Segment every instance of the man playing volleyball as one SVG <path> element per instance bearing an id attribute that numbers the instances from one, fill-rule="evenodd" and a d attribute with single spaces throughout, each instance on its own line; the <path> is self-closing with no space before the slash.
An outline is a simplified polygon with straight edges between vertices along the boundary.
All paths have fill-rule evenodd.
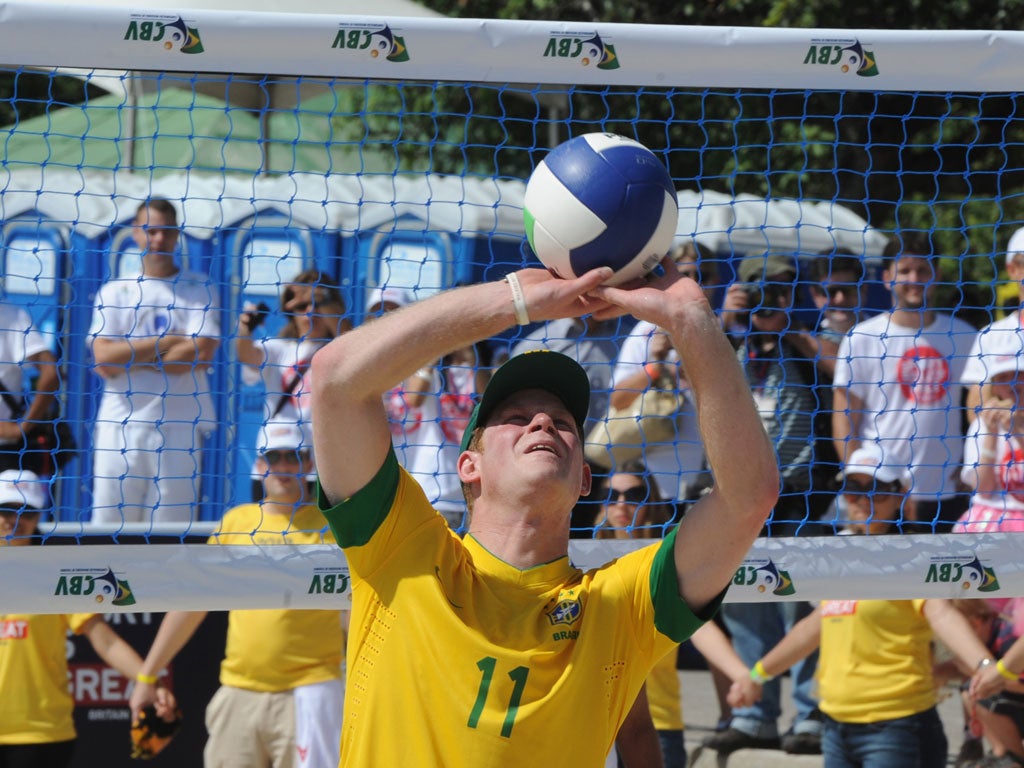
<path id="1" fill-rule="evenodd" d="M 454 289 L 388 314 L 332 341 L 314 357 L 314 429 L 322 508 L 347 558 L 352 577 L 353 604 L 341 763 L 345 766 L 433 766 L 602 765 L 622 722 L 654 663 L 714 614 L 726 588 L 777 498 L 778 474 L 773 453 L 732 350 L 698 284 L 667 267 L 665 277 L 628 289 L 600 287 L 612 271 L 603 267 L 574 280 L 556 279 L 543 269 L 522 270 L 501 281 Z M 579 364 L 557 353 L 539 351 L 513 358 L 494 374 L 467 428 L 457 466 L 472 515 L 464 541 L 455 536 L 395 460 L 381 395 L 427 363 L 514 325 L 593 314 L 600 320 L 626 312 L 667 330 L 693 387 L 706 450 L 717 484 L 667 537 L 595 571 L 581 572 L 568 562 L 569 517 L 576 500 L 591 487 L 581 436 L 590 387 Z"/>

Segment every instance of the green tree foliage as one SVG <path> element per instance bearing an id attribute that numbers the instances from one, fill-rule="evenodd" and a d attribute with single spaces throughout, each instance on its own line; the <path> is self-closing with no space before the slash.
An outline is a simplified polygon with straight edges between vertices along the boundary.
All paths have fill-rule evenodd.
<path id="1" fill-rule="evenodd" d="M 74 77 L 54 76 L 52 74 L 27 70 L 0 70 L 0 125 L 13 126 L 21 120 L 28 119 L 68 105 L 80 104 L 90 96 L 97 95 L 98 91 L 84 81 Z"/>
<path id="2" fill-rule="evenodd" d="M 680 186 L 762 196 L 834 200 L 852 208 L 883 232 L 913 229 L 932 232 L 944 259 L 948 301 L 967 307 L 990 306 L 997 276 L 992 255 L 1004 249 L 1008 236 L 1024 219 L 1024 151 L 1018 126 L 1022 106 L 1019 94 L 981 98 L 975 94 L 771 91 L 724 89 L 626 89 L 404 81 L 337 88 L 337 112 L 331 123 L 333 141 L 351 142 L 377 158 L 371 169 L 525 178 L 551 145 L 586 131 L 612 131 L 636 137 L 663 157 Z M 648 0 L 644 2 L 613 0 L 431 0 L 431 8 L 455 17 L 553 20 L 583 23 L 606 22 L 850 29 L 1017 29 L 1024 12 L 1024 0 L 953 0 L 940 4 L 918 0 L 890 4 L 796 0 Z M 47 104 L 82 101 L 83 85 L 35 75 L 0 75 L 0 121 L 5 123 L 47 110 Z"/>

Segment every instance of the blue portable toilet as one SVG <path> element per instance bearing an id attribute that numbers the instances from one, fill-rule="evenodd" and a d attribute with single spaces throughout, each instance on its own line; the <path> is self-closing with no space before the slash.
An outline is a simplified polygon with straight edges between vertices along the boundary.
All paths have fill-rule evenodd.
<path id="1" fill-rule="evenodd" d="M 82 175 L 55 171 L 44 174 L 28 170 L 10 173 L 5 180 L 4 193 L 0 198 L 0 267 L 3 277 L 3 300 L 23 307 L 48 342 L 59 363 L 61 374 L 59 400 L 63 417 L 73 432 L 78 448 L 76 455 L 58 474 L 51 489 L 55 520 L 76 519 L 84 487 L 90 482 L 88 400 L 86 393 L 90 384 L 82 324 L 91 303 L 89 243 L 104 233 L 111 207 L 103 192 L 103 179 L 96 185 Z"/>
<path id="2" fill-rule="evenodd" d="M 375 288 L 386 286 L 405 288 L 418 300 L 455 285 L 495 279 L 522 265 L 521 245 L 524 237 L 522 202 L 525 185 L 520 181 L 446 176 L 416 176 L 338 178 L 339 188 L 333 191 L 334 199 L 342 195 L 358 200 L 358 207 L 338 210 L 339 216 L 330 223 L 342 232 L 341 248 L 344 282 L 351 287 L 354 316 L 364 320 L 367 298 Z M 359 190 L 350 189 L 357 182 Z"/>
<path id="3" fill-rule="evenodd" d="M 256 442 L 265 418 L 265 387 L 262 377 L 256 382 L 245 375 L 233 343 L 238 318 L 246 304 L 265 304 L 269 309 L 266 320 L 253 334 L 257 339 L 275 336 L 287 320 L 278 305 L 282 288 L 304 270 L 315 268 L 337 280 L 338 234 L 325 229 L 325 218 L 308 215 L 302 206 L 293 206 L 282 203 L 288 197 L 272 183 L 259 185 L 259 197 L 244 207 L 225 210 L 223 224 L 218 236 L 222 255 L 218 277 L 225 288 L 224 304 L 229 320 L 224 329 L 226 356 L 230 363 L 222 372 L 223 397 L 217 409 L 233 428 L 225 437 L 227 471 L 220 473 L 224 508 L 253 500 L 252 468 L 256 457 Z"/>

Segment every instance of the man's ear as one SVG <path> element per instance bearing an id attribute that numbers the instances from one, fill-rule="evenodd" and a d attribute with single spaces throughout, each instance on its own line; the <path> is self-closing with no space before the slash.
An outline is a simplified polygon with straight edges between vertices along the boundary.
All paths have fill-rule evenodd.
<path id="1" fill-rule="evenodd" d="M 466 450 L 462 452 L 457 460 L 457 472 L 461 482 L 470 484 L 480 479 L 480 452 Z"/>
<path id="2" fill-rule="evenodd" d="M 584 497 L 590 494 L 592 487 L 592 471 L 590 466 L 585 460 L 582 469 L 582 476 L 580 496 Z"/>

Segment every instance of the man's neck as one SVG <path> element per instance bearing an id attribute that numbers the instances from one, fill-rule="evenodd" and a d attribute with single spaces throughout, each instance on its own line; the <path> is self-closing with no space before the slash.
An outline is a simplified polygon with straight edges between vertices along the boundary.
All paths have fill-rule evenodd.
<path id="1" fill-rule="evenodd" d="M 568 523 L 555 530 L 552 524 L 541 519 L 508 518 L 488 519 L 487 515 L 480 515 L 478 510 L 474 510 L 469 532 L 486 550 L 504 562 L 520 570 L 524 570 L 551 562 L 567 555 L 569 538 Z"/>
<path id="2" fill-rule="evenodd" d="M 142 273 L 144 277 L 157 278 L 167 278 L 172 277 L 178 273 L 179 269 L 174 262 L 173 256 L 169 256 L 156 254 L 146 254 L 142 260 Z"/>
<path id="3" fill-rule="evenodd" d="M 291 517 L 297 508 L 309 503 L 308 499 L 301 497 L 294 498 L 266 497 L 261 503 L 261 507 L 264 514 Z"/>
<path id="4" fill-rule="evenodd" d="M 934 323 L 936 312 L 928 308 L 914 309 L 907 309 L 897 308 L 892 311 L 891 315 L 891 319 L 893 323 L 899 326 L 909 328 L 924 328 Z"/>

